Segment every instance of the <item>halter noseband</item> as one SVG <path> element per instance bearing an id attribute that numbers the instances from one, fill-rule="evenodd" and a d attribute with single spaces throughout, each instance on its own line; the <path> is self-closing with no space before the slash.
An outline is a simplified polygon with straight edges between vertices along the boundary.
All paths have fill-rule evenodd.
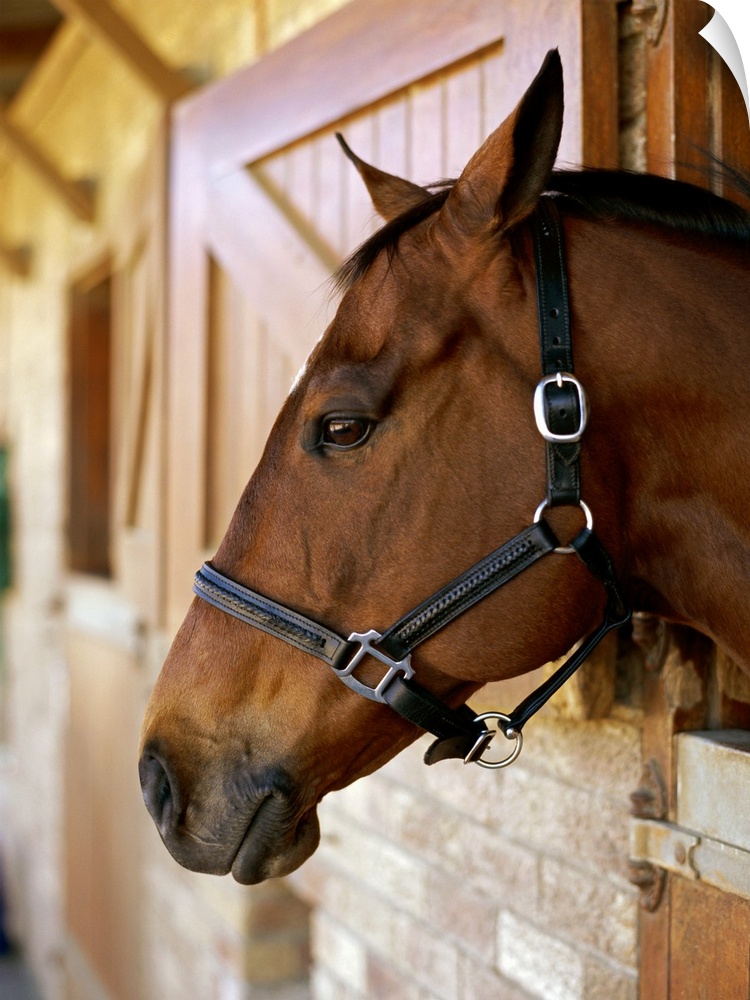
<path id="1" fill-rule="evenodd" d="M 206 562 L 195 577 L 194 593 L 215 607 L 324 661 L 351 690 L 371 700 L 388 705 L 399 714 L 437 738 L 424 755 L 427 765 L 451 757 L 493 768 L 507 766 L 521 753 L 523 726 L 568 679 L 609 631 L 626 623 L 630 617 L 611 560 L 594 532 L 591 514 L 580 494 L 579 453 L 588 415 L 586 392 L 574 375 L 564 245 L 557 209 L 552 199 L 544 197 L 532 217 L 538 303 L 540 346 L 543 376 L 534 393 L 534 412 L 537 426 L 547 445 L 547 496 L 536 510 L 532 524 L 410 611 L 384 632 L 352 632 L 347 639 L 310 619 L 235 582 Z M 410 657 L 415 647 L 549 553 L 575 553 L 604 587 L 607 599 L 602 623 L 559 668 L 508 715 L 496 711 L 475 715 L 466 705 L 452 710 L 415 681 Z M 579 505 L 586 516 L 586 527 L 565 547 L 542 516 L 546 506 Z M 354 676 L 364 657 L 372 657 L 386 667 L 381 680 L 372 688 Z M 515 743 L 509 755 L 500 760 L 488 760 L 483 757 L 498 731 Z M 484 724 L 492 718 L 499 727 L 493 731 Z"/>

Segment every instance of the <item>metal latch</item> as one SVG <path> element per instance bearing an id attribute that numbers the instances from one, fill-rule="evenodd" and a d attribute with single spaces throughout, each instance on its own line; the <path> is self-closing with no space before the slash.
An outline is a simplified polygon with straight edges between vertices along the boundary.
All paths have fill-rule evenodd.
<path id="1" fill-rule="evenodd" d="M 630 858 L 632 862 L 649 863 L 660 868 L 690 879 L 698 879 L 700 875 L 695 863 L 695 852 L 701 841 L 700 836 L 667 822 L 650 819 L 632 818 L 630 829 Z"/>
<path id="2" fill-rule="evenodd" d="M 630 858 L 633 881 L 646 889 L 643 905 L 649 910 L 658 905 L 660 891 L 656 893 L 656 881 L 653 876 L 654 868 L 662 873 L 668 872 L 692 880 L 697 880 L 731 894 L 750 899 L 750 852 L 741 848 L 664 821 L 633 817 L 630 828 Z"/>

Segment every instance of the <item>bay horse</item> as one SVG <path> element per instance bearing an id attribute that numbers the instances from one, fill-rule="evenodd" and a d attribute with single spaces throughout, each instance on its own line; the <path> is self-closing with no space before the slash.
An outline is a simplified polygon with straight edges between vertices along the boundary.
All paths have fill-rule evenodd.
<path id="1" fill-rule="evenodd" d="M 347 261 L 337 276 L 344 292 L 337 312 L 289 394 L 215 558 L 196 577 L 196 595 L 152 692 L 143 727 L 140 766 L 145 802 L 169 851 L 185 867 L 253 883 L 294 870 L 316 849 L 320 832 L 315 808 L 324 795 L 379 767 L 428 729 L 437 737 L 427 757 L 505 764 L 519 751 L 523 722 L 549 694 L 549 687 L 508 715 L 476 716 L 464 703 L 484 683 L 517 675 L 564 656 L 583 637 L 584 655 L 605 631 L 626 621 L 631 607 L 694 626 L 750 670 L 750 483 L 745 416 L 750 218 L 740 207 L 687 184 L 618 172 L 553 169 L 562 127 L 563 85 L 560 57 L 552 51 L 515 109 L 474 155 L 457 181 L 426 189 L 364 163 L 344 145 L 387 223 Z M 511 752 L 495 762 L 491 742 L 506 736 Z M 556 685 L 578 664 L 568 659 Z"/>

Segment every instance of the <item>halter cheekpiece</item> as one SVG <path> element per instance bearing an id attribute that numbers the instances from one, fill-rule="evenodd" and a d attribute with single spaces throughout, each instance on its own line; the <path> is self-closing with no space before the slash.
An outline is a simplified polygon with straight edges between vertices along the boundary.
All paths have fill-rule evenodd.
<path id="1" fill-rule="evenodd" d="M 522 746 L 522 728 L 575 671 L 609 631 L 629 621 L 630 611 L 623 600 L 612 562 L 593 530 L 592 514 L 581 498 L 579 459 L 581 440 L 589 417 L 585 389 L 574 375 L 566 267 L 562 231 L 554 199 L 543 197 L 531 220 L 535 258 L 542 378 L 535 391 L 533 406 L 538 430 L 547 444 L 547 495 L 534 514 L 533 523 L 417 606 L 382 633 L 375 630 L 351 633 L 346 639 L 316 622 L 227 578 L 207 562 L 196 575 L 193 590 L 199 597 L 223 611 L 324 661 L 349 688 L 363 697 L 382 703 L 437 738 L 424 755 L 427 765 L 451 757 L 493 768 L 508 766 L 518 755 Z M 576 554 L 589 571 L 604 585 L 607 599 L 602 623 L 553 674 L 510 713 L 492 712 L 475 715 L 466 705 L 452 710 L 415 681 L 410 656 L 416 647 L 478 602 L 550 553 Z M 547 506 L 580 506 L 587 525 L 564 547 L 542 515 Z M 354 676 L 366 656 L 381 662 L 385 672 L 373 688 Z M 498 761 L 484 757 L 498 731 L 514 744 L 509 754 Z M 485 724 L 492 719 L 498 724 L 493 730 Z"/>

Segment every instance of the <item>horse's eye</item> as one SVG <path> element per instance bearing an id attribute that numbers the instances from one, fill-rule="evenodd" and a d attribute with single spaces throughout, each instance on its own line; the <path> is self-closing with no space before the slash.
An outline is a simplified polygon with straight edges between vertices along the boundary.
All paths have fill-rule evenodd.
<path id="1" fill-rule="evenodd" d="M 369 420 L 359 417 L 330 417 L 323 422 L 322 443 L 340 449 L 350 449 L 363 444 L 369 435 L 372 426 Z"/>

